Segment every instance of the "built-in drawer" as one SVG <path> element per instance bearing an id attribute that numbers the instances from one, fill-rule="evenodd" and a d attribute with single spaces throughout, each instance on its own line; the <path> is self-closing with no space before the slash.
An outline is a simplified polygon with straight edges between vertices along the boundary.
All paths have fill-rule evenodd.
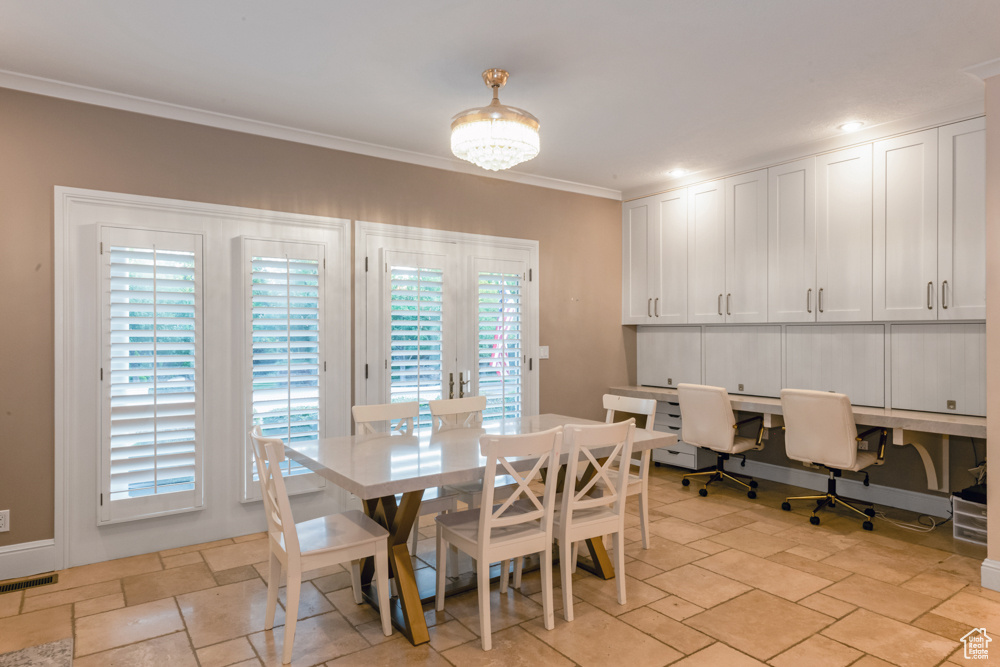
<path id="1" fill-rule="evenodd" d="M 689 469 L 695 469 L 696 463 L 696 457 L 694 453 L 683 451 L 677 451 L 678 448 L 672 447 L 670 449 L 664 448 L 653 449 L 652 458 L 654 462 L 681 467 Z"/>
<path id="2" fill-rule="evenodd" d="M 681 427 L 681 420 L 680 415 L 676 416 L 665 413 L 659 413 L 658 411 L 656 419 L 654 430 L 674 432 L 679 432 Z"/>

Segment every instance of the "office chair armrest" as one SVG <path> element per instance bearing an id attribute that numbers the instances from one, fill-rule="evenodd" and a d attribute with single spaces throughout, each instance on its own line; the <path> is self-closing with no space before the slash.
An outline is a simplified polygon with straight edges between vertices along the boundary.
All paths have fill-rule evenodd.
<path id="1" fill-rule="evenodd" d="M 884 462 L 884 458 L 888 433 L 888 429 L 879 427 L 874 427 L 864 431 L 855 438 L 859 442 L 863 441 L 868 436 L 877 431 L 880 432 L 876 464 L 880 464 Z"/>
<path id="2" fill-rule="evenodd" d="M 737 422 L 733 426 L 734 429 L 738 429 L 741 425 L 756 421 L 760 422 L 757 432 L 755 450 L 763 449 L 762 442 L 765 429 L 764 422 L 764 415 L 757 415 Z"/>
<path id="3" fill-rule="evenodd" d="M 760 420 L 763 425 L 763 415 L 755 415 L 757 416 L 750 417 L 746 419 L 738 421 L 734 424 L 733 428 L 736 429 L 740 426 L 744 424 L 749 423 L 756 420 Z"/>

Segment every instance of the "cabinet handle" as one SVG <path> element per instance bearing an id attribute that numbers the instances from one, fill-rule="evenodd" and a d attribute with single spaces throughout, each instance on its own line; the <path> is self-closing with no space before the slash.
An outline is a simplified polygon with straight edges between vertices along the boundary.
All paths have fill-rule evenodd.
<path id="1" fill-rule="evenodd" d="M 721 292 L 718 296 L 718 316 L 722 316 L 722 296 Z"/>
<path id="2" fill-rule="evenodd" d="M 659 316 L 660 318 L 659 307 L 658 303 L 659 301 L 659 297 L 658 297 L 654 299 L 654 316 L 658 318 Z"/>
<path id="3" fill-rule="evenodd" d="M 941 302 L 943 310 L 948 308 L 947 301 L 947 289 L 948 281 L 946 280 L 942 282 L 942 297 Z"/>
<path id="4" fill-rule="evenodd" d="M 807 312 L 812 314 L 811 299 L 812 288 L 808 288 L 810 289 L 807 289 Z"/>
<path id="5" fill-rule="evenodd" d="M 727 316 L 732 314 L 731 313 L 730 303 L 731 301 L 731 294 L 727 294 L 726 297 L 726 312 Z"/>
<path id="6" fill-rule="evenodd" d="M 932 302 L 933 298 L 933 283 L 928 281 L 927 288 L 927 308 L 931 311 L 933 308 Z"/>
<path id="7" fill-rule="evenodd" d="M 648 317 L 652 317 L 652 311 L 651 313 L 652 303 L 652 298 L 648 298 L 647 309 L 647 315 Z"/>
<path id="8" fill-rule="evenodd" d="M 823 293 L 824 288 L 820 288 L 818 292 L 818 310 L 820 314 L 824 312 L 822 299 Z"/>

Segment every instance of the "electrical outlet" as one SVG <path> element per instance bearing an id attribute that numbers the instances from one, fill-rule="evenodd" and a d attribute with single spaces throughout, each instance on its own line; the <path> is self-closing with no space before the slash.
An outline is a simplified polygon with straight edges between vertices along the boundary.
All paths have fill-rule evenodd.
<path id="1" fill-rule="evenodd" d="M 957 405 L 955 400 L 947 400 L 946 405 L 947 409 L 952 410 L 953 410 L 957 409 Z"/>
<path id="2" fill-rule="evenodd" d="M 739 384 L 738 387 L 738 391 L 744 391 L 744 386 L 743 384 Z"/>
<path id="3" fill-rule="evenodd" d="M 6 532 L 10 530 L 10 525 L 9 510 L 2 510 L 0 513 L 0 532 Z"/>
<path id="4" fill-rule="evenodd" d="M 867 451 L 869 447 L 867 441 L 861 440 L 858 444 L 858 450 Z"/>

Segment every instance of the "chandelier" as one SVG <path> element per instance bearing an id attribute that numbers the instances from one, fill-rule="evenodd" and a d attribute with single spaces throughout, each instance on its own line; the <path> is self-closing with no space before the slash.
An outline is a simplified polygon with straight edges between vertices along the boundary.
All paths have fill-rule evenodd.
<path id="1" fill-rule="evenodd" d="M 533 115 L 521 109 L 501 104 L 498 98 L 498 90 L 504 86 L 509 76 L 507 71 L 495 68 L 484 71 L 482 76 L 486 85 L 493 89 L 493 99 L 487 107 L 464 110 L 453 117 L 451 128 L 451 144 L 454 155 L 489 170 L 496 171 L 508 168 L 537 156 L 539 152 L 539 122 Z"/>

